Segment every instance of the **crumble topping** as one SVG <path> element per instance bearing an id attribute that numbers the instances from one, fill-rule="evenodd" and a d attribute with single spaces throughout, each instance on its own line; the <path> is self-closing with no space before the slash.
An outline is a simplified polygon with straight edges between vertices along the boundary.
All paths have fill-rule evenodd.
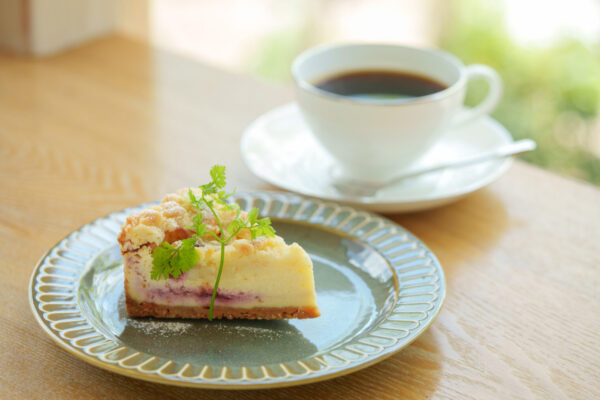
<path id="1" fill-rule="evenodd" d="M 118 239 L 122 253 L 136 250 L 145 245 L 152 245 L 157 246 L 164 241 L 172 242 L 190 237 L 193 232 L 185 228 L 193 225 L 193 218 L 198 212 L 191 204 L 188 194 L 188 188 L 183 188 L 172 194 L 165 196 L 159 205 L 153 206 L 134 215 L 128 217 L 122 229 Z M 219 214 L 224 230 L 235 218 L 235 212 L 231 210 L 223 210 L 221 205 L 215 204 L 215 211 Z M 214 217 L 209 209 L 203 209 L 203 222 L 207 225 L 207 230 L 219 234 L 220 230 Z M 238 233 L 237 238 L 250 239 L 249 231 L 245 230 Z M 190 188 L 196 197 L 201 197 L 201 190 L 197 188 Z M 202 239 L 208 243 L 213 239 L 209 234 Z M 242 211 L 242 218 L 246 218 L 246 213 Z"/>

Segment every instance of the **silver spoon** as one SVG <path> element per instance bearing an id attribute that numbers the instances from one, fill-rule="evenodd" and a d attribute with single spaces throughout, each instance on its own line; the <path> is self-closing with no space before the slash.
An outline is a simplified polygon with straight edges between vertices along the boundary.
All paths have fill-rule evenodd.
<path id="1" fill-rule="evenodd" d="M 369 197 L 374 195 L 380 190 L 384 188 L 397 183 L 405 179 L 445 169 L 460 167 L 483 162 L 492 159 L 497 159 L 522 154 L 536 149 L 536 142 L 529 139 L 524 139 L 512 143 L 501 146 L 486 152 L 439 164 L 418 169 L 406 171 L 384 182 L 371 182 L 352 179 L 340 179 L 333 182 L 332 186 L 342 195 L 356 197 Z"/>

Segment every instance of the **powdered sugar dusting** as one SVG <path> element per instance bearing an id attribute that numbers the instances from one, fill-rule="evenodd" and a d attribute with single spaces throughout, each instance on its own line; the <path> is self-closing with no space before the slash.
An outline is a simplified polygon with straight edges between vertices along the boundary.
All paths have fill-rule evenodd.
<path id="1" fill-rule="evenodd" d="M 243 337 L 262 338 L 260 339 L 272 340 L 280 338 L 287 334 L 289 332 L 254 326 L 250 326 L 234 325 L 229 324 L 225 325 L 219 325 L 215 327 L 218 331 L 225 331 L 230 334 L 235 334 L 236 336 Z"/>
<path id="2" fill-rule="evenodd" d="M 127 324 L 132 328 L 142 332 L 147 335 L 168 337 L 175 336 L 179 336 L 196 332 L 198 327 L 192 321 L 186 322 L 169 320 L 145 319 L 129 319 Z M 290 331 L 253 326 L 235 325 L 227 321 L 225 324 L 215 320 L 210 327 L 203 327 L 203 330 L 217 332 L 221 335 L 233 335 L 237 337 L 257 339 L 270 341 L 277 340 L 289 335 Z"/>
<path id="3" fill-rule="evenodd" d="M 153 319 L 147 320 L 143 320 L 129 319 L 128 325 L 149 335 L 160 335 L 165 336 L 180 335 L 185 333 L 194 325 L 190 322 L 172 321 L 157 320 Z"/>

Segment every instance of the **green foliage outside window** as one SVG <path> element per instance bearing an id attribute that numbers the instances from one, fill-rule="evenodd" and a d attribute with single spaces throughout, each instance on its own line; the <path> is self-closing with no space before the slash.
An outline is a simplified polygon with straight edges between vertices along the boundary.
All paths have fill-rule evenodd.
<path id="1" fill-rule="evenodd" d="M 456 55 L 466 63 L 485 63 L 496 69 L 502 76 L 505 86 L 503 100 L 493 115 L 499 121 L 512 133 L 515 139 L 532 138 L 538 142 L 538 151 L 522 156 L 525 160 L 549 169 L 581 178 L 600 185 L 600 158 L 592 150 L 593 145 L 600 147 L 600 43 L 590 46 L 572 38 L 564 38 L 546 47 L 523 46 L 516 43 L 507 33 L 501 14 L 485 8 L 478 1 L 464 0 L 459 3 L 440 38 L 440 46 Z M 474 84 L 467 99 L 467 104 L 475 102 L 486 89 Z"/>

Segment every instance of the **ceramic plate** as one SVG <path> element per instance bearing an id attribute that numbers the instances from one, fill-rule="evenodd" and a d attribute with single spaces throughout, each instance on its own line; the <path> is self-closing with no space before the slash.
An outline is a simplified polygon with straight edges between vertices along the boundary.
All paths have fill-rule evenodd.
<path id="1" fill-rule="evenodd" d="M 380 190 L 375 196 L 358 199 L 345 196 L 334 189 L 331 181 L 338 165 L 316 141 L 304 122 L 296 104 L 287 104 L 265 113 L 250 125 L 244 133 L 241 143 L 241 152 L 246 164 L 253 173 L 262 179 L 277 186 L 303 195 L 337 202 L 377 212 L 407 212 L 428 209 L 452 202 L 489 184 L 503 175 L 512 163 L 512 159 L 492 160 L 473 165 L 436 172 L 405 180 Z M 513 141 L 511 135 L 501 124 L 486 116 L 464 126 L 446 132 L 434 147 L 415 163 L 414 169 L 457 159 L 467 155 L 479 154 Z"/>
<path id="2" fill-rule="evenodd" d="M 332 378 L 369 366 L 402 349 L 418 337 L 432 322 L 440 310 L 445 294 L 444 276 L 440 264 L 426 246 L 400 226 L 386 219 L 347 207 L 305 199 L 291 194 L 259 192 L 236 195 L 235 199 L 243 209 L 258 207 L 262 215 L 270 216 L 277 231 L 288 242 L 299 242 L 313 259 L 318 305 L 323 316 L 308 320 L 260 321 L 225 321 L 132 319 L 127 316 L 124 304 L 122 260 L 116 238 L 126 217 L 148 206 L 142 205 L 114 213 L 93 222 L 70 234 L 44 256 L 34 270 L 29 288 L 32 311 L 43 329 L 62 347 L 90 364 L 131 377 L 174 385 L 209 388 L 240 389 L 289 386 Z"/>

